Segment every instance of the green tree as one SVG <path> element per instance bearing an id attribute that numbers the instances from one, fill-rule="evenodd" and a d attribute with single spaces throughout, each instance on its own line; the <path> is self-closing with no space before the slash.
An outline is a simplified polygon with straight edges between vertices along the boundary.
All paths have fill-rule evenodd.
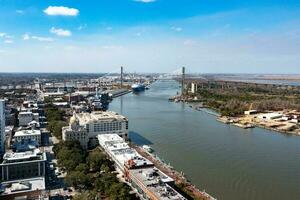
<path id="1" fill-rule="evenodd" d="M 87 158 L 87 162 L 89 166 L 90 170 L 95 171 L 100 171 L 102 166 L 102 165 L 107 164 L 108 164 L 109 161 L 108 160 L 106 155 L 98 149 L 93 150 L 95 151 L 90 152 Z"/>

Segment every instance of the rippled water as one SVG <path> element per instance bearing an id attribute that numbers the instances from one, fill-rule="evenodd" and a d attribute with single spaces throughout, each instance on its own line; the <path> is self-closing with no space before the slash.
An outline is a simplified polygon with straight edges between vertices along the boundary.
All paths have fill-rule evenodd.
<path id="1" fill-rule="evenodd" d="M 109 109 L 122 113 L 129 118 L 131 139 L 140 144 L 151 144 L 159 156 L 178 170 L 184 172 L 188 178 L 201 189 L 205 190 L 217 198 L 223 200 L 281 200 L 285 199 L 300 200 L 300 137 L 294 136 L 289 136 L 257 128 L 246 130 L 217 122 L 213 116 L 204 112 L 196 111 L 183 104 L 168 102 L 168 97 L 175 95 L 179 88 L 176 82 L 155 82 L 151 89 L 138 95 L 130 94 L 114 100 Z"/>

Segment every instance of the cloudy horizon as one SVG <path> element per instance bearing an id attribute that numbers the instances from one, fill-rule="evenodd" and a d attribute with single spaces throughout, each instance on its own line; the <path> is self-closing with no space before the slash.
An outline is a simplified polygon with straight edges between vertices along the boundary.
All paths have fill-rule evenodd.
<path id="1" fill-rule="evenodd" d="M 186 0 L 173 1 L 169 0 L 117 0 L 113 2 L 107 0 L 99 1 L 87 4 L 83 1 L 39 1 L 31 0 L 24 2 L 13 0 L 1 0 L 0 17 L 8 20 L 0 20 L 0 72 L 54 72 L 97 73 L 108 72 L 118 68 L 124 66 L 128 72 L 169 72 L 185 65 L 189 73 L 244 73 L 297 74 L 300 62 L 300 5 L 297 1 L 289 0 L 284 3 L 278 0 L 270 1 L 261 1 L 255 0 L 250 3 L 236 0 L 229 3 L 219 0 L 208 1 Z"/>

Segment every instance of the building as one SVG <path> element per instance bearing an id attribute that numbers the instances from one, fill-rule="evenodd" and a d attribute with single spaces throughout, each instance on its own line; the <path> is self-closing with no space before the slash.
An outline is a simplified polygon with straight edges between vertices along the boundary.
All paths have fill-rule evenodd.
<path id="1" fill-rule="evenodd" d="M 47 195 L 45 191 L 45 179 L 42 177 L 37 177 L 39 178 L 24 179 L 13 181 L 2 182 L 0 185 L 0 199 L 3 200 L 18 200 L 22 199 L 30 200 L 43 199 L 47 199 Z"/>
<path id="2" fill-rule="evenodd" d="M 41 131 L 39 130 L 35 130 L 31 129 L 33 130 L 23 130 L 15 132 L 14 137 L 13 137 L 16 143 L 17 142 L 21 142 L 25 140 L 33 140 L 37 141 L 40 146 L 41 144 Z"/>
<path id="3" fill-rule="evenodd" d="M 257 113 L 259 111 L 255 110 L 248 110 L 243 112 L 245 113 L 243 114 L 248 115 L 252 115 Z"/>
<path id="4" fill-rule="evenodd" d="M 125 117 L 115 112 L 109 111 L 103 112 L 105 111 L 95 111 L 97 112 L 87 113 L 82 113 L 76 114 L 77 119 L 78 117 L 79 123 L 80 125 L 85 126 L 88 132 L 89 137 L 94 137 L 96 138 L 98 134 L 117 134 L 124 138 L 127 138 L 128 134 L 128 119 Z"/>
<path id="5" fill-rule="evenodd" d="M 30 111 L 26 111 L 28 112 L 20 112 L 18 116 L 19 124 L 19 126 L 27 126 L 30 122 L 35 121 L 38 123 L 39 121 L 39 114 L 37 113 L 33 113 Z"/>
<path id="6" fill-rule="evenodd" d="M 139 154 L 135 149 L 129 147 L 123 138 L 116 134 L 102 134 L 97 136 L 99 143 L 101 147 L 115 163 L 117 169 L 122 172 L 125 178 L 130 184 L 138 193 L 140 199 L 161 200 L 187 200 L 179 192 L 174 189 L 174 185 L 175 181 L 170 177 L 155 167 L 153 163 Z"/>
<path id="7" fill-rule="evenodd" d="M 30 151 L 20 152 L 6 152 L 4 156 L 3 157 L 3 161 L 0 165 L 0 181 L 10 181 L 15 180 L 32 178 L 39 177 L 43 177 L 45 176 L 46 164 L 47 159 L 46 158 L 46 153 L 39 152 L 41 151 L 37 148 Z"/>
<path id="8" fill-rule="evenodd" d="M 5 152 L 5 136 L 6 138 L 5 133 L 5 102 L 4 100 L 0 100 L 0 155 L 3 155 Z"/>
<path id="9" fill-rule="evenodd" d="M 194 94 L 198 91 L 198 87 L 197 83 L 191 83 L 191 93 Z"/>
<path id="10" fill-rule="evenodd" d="M 62 128 L 62 137 L 64 141 L 73 140 L 78 140 L 85 149 L 90 145 L 93 146 L 99 143 L 98 142 L 97 135 L 102 134 L 116 134 L 124 138 L 128 138 L 128 119 L 125 117 L 114 112 L 108 111 L 107 112 L 101 111 L 89 113 L 82 113 L 76 114 L 75 112 L 73 116 L 70 120 L 70 125 Z"/>
<path id="11" fill-rule="evenodd" d="M 75 116 L 71 116 L 69 126 L 63 127 L 62 130 L 62 139 L 65 141 L 69 141 L 76 140 L 80 142 L 81 146 L 85 149 L 87 149 L 88 142 L 89 140 L 88 133 L 85 127 L 84 126 L 80 126 L 79 121 Z"/>
<path id="12" fill-rule="evenodd" d="M 279 113 L 276 113 L 272 112 L 274 113 L 267 113 L 259 115 L 258 118 L 264 120 L 271 120 L 278 119 L 283 117 L 283 114 Z"/>

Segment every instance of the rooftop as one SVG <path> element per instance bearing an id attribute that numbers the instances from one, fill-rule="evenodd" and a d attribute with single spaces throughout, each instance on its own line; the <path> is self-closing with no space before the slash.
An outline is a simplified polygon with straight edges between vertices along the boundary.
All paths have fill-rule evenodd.
<path id="1" fill-rule="evenodd" d="M 129 147 L 129 146 L 125 141 L 125 140 L 118 135 L 116 134 L 102 134 L 98 135 L 99 144 L 112 156 L 114 160 L 120 164 L 122 166 L 123 166 L 129 162 L 131 167 L 150 166 L 154 165 L 153 164 L 152 162 L 148 160 L 143 157 L 135 150 Z"/>
<path id="2" fill-rule="evenodd" d="M 98 137 L 99 142 L 104 143 L 102 144 L 106 144 L 110 143 L 111 144 L 116 143 L 120 143 L 124 142 L 124 139 L 117 134 L 99 134 Z"/>
<path id="3" fill-rule="evenodd" d="M 40 190 L 45 190 L 45 180 L 43 177 L 39 177 L 37 178 L 25 179 L 14 181 L 2 182 L 0 185 L 0 196 L 2 195 L 6 195 L 24 192 L 26 191 L 28 192 Z"/>
<path id="4" fill-rule="evenodd" d="M 30 111 L 23 111 L 18 113 L 20 114 L 18 115 L 29 115 L 34 114 Z"/>
<path id="5" fill-rule="evenodd" d="M 173 182 L 174 180 L 166 175 L 162 172 L 154 167 L 150 168 L 136 169 L 131 169 L 130 172 L 131 176 L 138 180 L 138 182 L 142 184 L 153 194 L 159 199 L 164 200 L 183 200 L 187 198 L 185 198 L 168 184 L 169 183 Z"/>
<path id="6" fill-rule="evenodd" d="M 103 112 L 105 111 L 95 111 L 97 112 L 87 113 L 82 113 L 76 114 L 76 116 L 79 120 L 81 125 L 82 124 L 85 124 L 90 122 L 103 121 L 123 120 L 127 120 L 127 118 L 115 112 L 109 111 Z"/>
<path id="7" fill-rule="evenodd" d="M 45 153 L 41 153 L 41 151 L 37 148 L 32 150 L 23 152 L 6 152 L 3 157 L 3 162 L 4 164 L 9 163 L 21 162 L 26 161 L 41 160 L 45 160 L 46 158 L 46 157 Z"/>
<path id="8" fill-rule="evenodd" d="M 23 130 L 19 131 L 15 132 L 15 133 L 14 137 L 27 136 L 41 135 L 41 131 L 39 130 Z"/>

